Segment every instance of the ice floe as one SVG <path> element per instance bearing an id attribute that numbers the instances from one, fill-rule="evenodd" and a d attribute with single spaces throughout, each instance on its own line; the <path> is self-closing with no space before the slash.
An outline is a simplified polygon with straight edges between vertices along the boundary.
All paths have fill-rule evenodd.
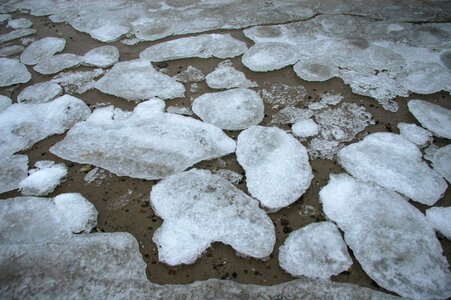
<path id="1" fill-rule="evenodd" d="M 433 168 L 441 174 L 447 181 L 451 183 L 451 145 L 447 145 L 447 146 L 441 148 L 436 151 L 433 156 L 432 162 Z"/>
<path id="2" fill-rule="evenodd" d="M 263 101 L 259 95 L 255 91 L 248 89 L 234 89 L 215 93 L 206 93 L 195 99 L 192 105 L 193 112 L 206 122 L 217 126 L 222 129 L 231 130 L 240 130 L 245 129 L 253 125 L 256 125 L 262 121 L 264 117 L 264 106 Z"/>
<path id="3" fill-rule="evenodd" d="M 97 225 L 97 211 L 92 203 L 78 193 L 64 193 L 66 194 L 61 194 L 55 197 L 53 200 L 55 204 L 56 212 L 65 223 L 65 227 L 67 227 L 72 233 L 90 232 L 92 228 Z"/>
<path id="4" fill-rule="evenodd" d="M 28 87 L 23 90 L 17 97 L 17 101 L 23 103 L 41 103 L 48 102 L 52 100 L 61 95 L 63 91 L 62 87 L 58 84 L 53 82 L 42 82 L 44 83 L 39 83 Z"/>
<path id="5" fill-rule="evenodd" d="M 319 132 L 318 126 L 315 122 L 315 121 L 311 119 L 306 119 L 308 120 L 301 120 L 292 125 L 292 129 L 293 135 L 299 138 L 305 138 L 317 135 Z"/>
<path id="6" fill-rule="evenodd" d="M 281 267 L 290 274 L 297 277 L 304 276 L 312 278 L 328 279 L 333 275 L 337 275 L 342 272 L 348 270 L 352 264 L 352 260 L 347 250 L 347 247 L 342 238 L 340 233 L 335 225 L 330 222 L 319 222 L 310 224 L 298 230 L 291 232 L 287 239 L 279 249 L 279 262 Z"/>
<path id="7" fill-rule="evenodd" d="M 451 207 L 432 207 L 426 211 L 426 217 L 433 228 L 437 230 L 442 234 L 448 239 L 451 240 Z"/>
<path id="8" fill-rule="evenodd" d="M 299 60 L 299 56 L 298 52 L 295 47 L 289 44 L 272 42 L 270 43 L 265 43 L 257 43 L 246 51 L 243 56 L 242 61 L 244 65 L 253 71 L 262 72 L 270 71 L 280 69 L 287 66 L 295 64 Z"/>
<path id="9" fill-rule="evenodd" d="M 401 136 L 393 133 L 382 132 L 370 134 L 361 141 L 347 146 L 342 149 L 338 152 L 338 160 L 345 170 L 355 177 L 367 182 L 374 182 L 389 189 L 399 192 L 407 196 L 413 200 L 428 205 L 432 205 L 442 197 L 447 187 L 447 183 L 438 172 L 430 168 L 422 159 L 422 155 L 418 147 Z"/>
<path id="10" fill-rule="evenodd" d="M 299 199 L 303 193 L 307 190 L 310 185 L 313 176 L 306 148 L 293 137 L 279 128 L 273 127 L 253 126 L 239 133 L 236 152 L 238 162 L 242 166 L 246 173 L 246 183 L 250 194 L 259 200 L 266 207 L 272 211 L 275 211 L 287 206 Z"/>
<path id="11" fill-rule="evenodd" d="M 33 24 L 31 21 L 25 18 L 20 18 L 16 19 L 13 19 L 9 20 L 7 26 L 14 29 L 23 29 L 31 27 Z"/>
<path id="12" fill-rule="evenodd" d="M 420 147 L 423 147 L 432 142 L 432 133 L 429 131 L 415 124 L 410 124 L 401 122 L 397 126 L 400 132 L 400 135 Z"/>
<path id="13" fill-rule="evenodd" d="M 7 57 L 17 55 L 21 53 L 25 48 L 23 46 L 19 45 L 10 45 L 12 46 L 7 46 L 0 49 L 0 57 Z"/>
<path id="14" fill-rule="evenodd" d="M 17 189 L 20 181 L 27 177 L 28 163 L 28 157 L 25 155 L 2 155 L 0 159 L 0 194 L 12 190 Z"/>
<path id="15" fill-rule="evenodd" d="M 19 184 L 19 188 L 23 195 L 38 196 L 44 196 L 52 193 L 57 186 L 66 179 L 68 168 L 63 164 L 56 164 L 50 161 L 50 163 L 45 163 L 49 161 L 40 161 L 35 164 L 35 169 L 29 170 L 29 176 L 23 180 Z"/>
<path id="16" fill-rule="evenodd" d="M 84 93 L 89 90 L 93 89 L 96 82 L 94 79 L 106 73 L 101 69 L 95 69 L 91 71 L 78 71 L 64 72 L 57 75 L 53 77 L 52 82 L 58 83 L 60 85 L 64 88 L 65 93 L 72 94 L 80 94 Z"/>
<path id="17" fill-rule="evenodd" d="M 227 60 L 220 63 L 213 72 L 212 72 L 205 77 L 207 85 L 211 88 L 218 89 L 244 88 L 255 87 L 257 86 L 257 84 L 247 79 L 244 73 L 237 70 L 233 67 L 231 61 Z"/>
<path id="18" fill-rule="evenodd" d="M 63 50 L 66 42 L 64 38 L 46 37 L 32 43 L 24 50 L 20 56 L 21 62 L 27 65 L 36 65 L 39 61 L 43 59 L 54 55 L 54 54 Z"/>
<path id="19" fill-rule="evenodd" d="M 421 124 L 421 125 L 435 134 L 436 136 L 451 139 L 451 110 L 445 108 L 436 104 L 421 100 L 410 100 L 408 103 L 409 110 Z"/>
<path id="20" fill-rule="evenodd" d="M 65 139 L 51 147 L 50 151 L 64 159 L 80 163 L 91 164 L 105 169 L 120 176 L 127 176 L 146 179 L 160 179 L 172 174 L 180 172 L 200 161 L 220 157 L 233 152 L 235 148 L 235 142 L 229 138 L 217 127 L 191 118 L 169 113 L 164 113 L 164 101 L 157 99 L 153 99 L 137 105 L 133 112 L 126 112 L 112 106 L 96 109 L 88 119 L 75 125 L 66 135 Z"/>
<path id="21" fill-rule="evenodd" d="M 117 62 L 119 58 L 119 50 L 114 46 L 100 46 L 89 51 L 84 55 L 83 59 L 84 59 L 83 63 L 89 66 L 95 66 L 101 68 L 109 67 Z"/>
<path id="22" fill-rule="evenodd" d="M 8 97 L 1 95 L 0 96 L 0 112 L 1 112 L 11 105 L 12 103 L 11 99 Z"/>
<path id="23" fill-rule="evenodd" d="M 321 190 L 319 194 L 326 217 L 337 223 L 340 229 L 344 231 L 344 239 L 365 271 L 379 286 L 397 293 L 403 297 L 417 299 L 445 299 L 451 297 L 451 275 L 449 269 L 449 265 L 434 231 L 423 214 L 398 194 L 372 183 L 364 183 L 345 174 L 331 175 L 329 183 Z"/>
<path id="24" fill-rule="evenodd" d="M 95 83 L 95 88 L 105 93 L 117 96 L 129 100 L 145 100 L 156 96 L 162 99 L 172 99 L 184 96 L 185 89 L 183 84 L 170 77 L 155 70 L 149 61 L 141 59 L 116 63 L 108 73 Z"/>
<path id="25" fill-rule="evenodd" d="M 45 57 L 39 60 L 38 64 L 33 67 L 36 72 L 47 75 L 51 74 L 55 74 L 63 70 L 74 67 L 79 66 L 83 61 L 83 57 L 73 54 L 67 53 L 63 53 L 65 54 L 61 54 Z"/>
<path id="26" fill-rule="evenodd" d="M 0 74 L 3 74 L 0 77 L 0 87 L 10 86 L 15 84 L 24 83 L 28 82 L 31 78 L 31 74 L 23 64 L 16 60 L 7 58 L 0 58 Z"/>
<path id="27" fill-rule="evenodd" d="M 264 87 L 261 91 L 262 99 L 263 97 L 264 102 L 272 106 L 272 108 L 278 108 L 283 107 L 294 106 L 303 101 L 305 96 L 307 95 L 307 90 L 302 86 L 292 86 L 281 83 L 265 83 Z"/>
<path id="28" fill-rule="evenodd" d="M 10 19 L 11 17 L 11 15 L 9 14 L 0 14 L 0 23 L 2 23 Z"/>
<path id="29" fill-rule="evenodd" d="M 158 246 L 159 260 L 169 265 L 189 264 L 194 262 L 213 242 L 220 242 L 232 246 L 238 253 L 257 258 L 265 258 L 269 256 L 273 249 L 275 242 L 275 230 L 271 220 L 259 206 L 258 201 L 250 197 L 223 178 L 212 174 L 206 170 L 192 169 L 166 178 L 153 187 L 150 196 L 151 204 L 156 214 L 165 220 L 162 225 L 154 234 L 153 240 Z"/>
<path id="30" fill-rule="evenodd" d="M 205 80 L 205 76 L 202 71 L 194 67 L 188 65 L 187 69 L 174 76 L 174 78 L 178 81 L 186 83 L 191 82 L 200 82 L 204 80 Z"/>
<path id="31" fill-rule="evenodd" d="M 36 30 L 32 29 L 16 29 L 18 30 L 14 30 L 5 34 L 0 35 L 0 43 L 2 43 L 10 41 L 30 35 L 36 33 Z"/>

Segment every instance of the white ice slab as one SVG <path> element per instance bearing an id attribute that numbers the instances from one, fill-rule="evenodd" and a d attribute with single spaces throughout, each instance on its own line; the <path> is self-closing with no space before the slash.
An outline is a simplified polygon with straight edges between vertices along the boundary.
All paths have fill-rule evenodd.
<path id="1" fill-rule="evenodd" d="M 23 64 L 16 60 L 12 59 L 4 58 L 0 58 L 0 74 L 3 74 L 0 77 L 0 87 L 4 87 L 27 82 L 31 79 L 31 74 Z"/>
<path id="2" fill-rule="evenodd" d="M 84 55 L 83 59 L 84 59 L 83 63 L 89 66 L 95 66 L 101 68 L 108 67 L 116 63 L 119 59 L 120 54 L 118 49 L 114 46 L 100 46 L 89 51 Z"/>
<path id="3" fill-rule="evenodd" d="M 33 24 L 31 21 L 25 18 L 20 18 L 16 19 L 13 19 L 9 20 L 7 26 L 14 29 L 23 29 L 31 27 Z"/>
<path id="4" fill-rule="evenodd" d="M 36 196 L 44 196 L 49 194 L 53 192 L 57 186 L 65 180 L 67 175 L 68 170 L 65 164 L 54 164 L 53 161 L 51 165 L 39 166 L 39 162 L 35 164 L 36 168 L 29 171 L 30 175 L 19 183 L 19 188 L 23 195 Z"/>
<path id="5" fill-rule="evenodd" d="M 441 174 L 447 181 L 451 183 L 451 145 L 447 145 L 437 150 L 434 155 L 432 161 L 433 168 Z"/>
<path id="6" fill-rule="evenodd" d="M 435 134 L 436 136 L 451 139 L 451 110 L 445 108 L 436 104 L 421 100 L 410 100 L 408 103 L 409 110 L 421 124 L 421 125 Z"/>
<path id="7" fill-rule="evenodd" d="M 2 155 L 0 159 L 0 194 L 12 190 L 17 189 L 21 180 L 25 179 L 27 177 L 28 163 L 28 157 L 25 155 Z"/>
<path id="8" fill-rule="evenodd" d="M 397 125 L 397 126 L 400 132 L 401 137 L 402 136 L 411 142 L 422 148 L 432 141 L 432 133 L 429 131 L 415 124 L 404 123 L 402 122 Z"/>
<path id="9" fill-rule="evenodd" d="M 53 56 L 54 54 L 63 50 L 66 42 L 64 38 L 46 37 L 32 43 L 24 50 L 20 56 L 21 62 L 27 65 L 35 65 L 41 60 L 47 57 Z"/>
<path id="10" fill-rule="evenodd" d="M 451 240 L 451 207 L 432 207 L 426 211 L 426 217 L 430 223 L 433 228 L 437 230 L 442 234 L 448 239 Z"/>
<path id="11" fill-rule="evenodd" d="M 258 84 L 247 79 L 244 73 L 239 71 L 234 68 L 230 60 L 227 60 L 220 63 L 213 72 L 210 73 L 205 77 L 207 85 L 211 88 L 218 89 L 245 88 L 254 87 Z"/>
<path id="12" fill-rule="evenodd" d="M 38 64 L 32 68 L 37 72 L 46 75 L 55 74 L 63 70 L 70 68 L 79 66 L 83 61 L 83 57 L 73 54 L 66 53 L 45 57 L 39 60 Z"/>
<path id="13" fill-rule="evenodd" d="M 251 47 L 243 56 L 242 61 L 244 65 L 253 71 L 260 72 L 264 72 L 281 69 L 287 66 L 295 64 L 299 59 L 299 54 L 295 47 L 289 44 L 283 43 L 258 43 Z"/>
<path id="14" fill-rule="evenodd" d="M 308 120 L 303 120 L 299 121 L 294 124 L 293 123 L 292 129 L 293 135 L 299 138 L 305 138 L 317 135 L 319 133 L 319 129 L 317 124 L 316 124 L 314 120 L 310 119 L 306 119 Z"/>
<path id="15" fill-rule="evenodd" d="M 17 97 L 17 101 L 23 103 L 43 103 L 48 102 L 52 100 L 61 95 L 63 91 L 62 87 L 58 84 L 53 82 L 43 82 L 29 86 L 22 91 Z"/>
<path id="16" fill-rule="evenodd" d="M 19 45 L 13 45 L 5 47 L 4 47 L 0 49 L 0 57 L 7 57 L 17 55 L 21 53 L 25 48 L 23 46 Z"/>

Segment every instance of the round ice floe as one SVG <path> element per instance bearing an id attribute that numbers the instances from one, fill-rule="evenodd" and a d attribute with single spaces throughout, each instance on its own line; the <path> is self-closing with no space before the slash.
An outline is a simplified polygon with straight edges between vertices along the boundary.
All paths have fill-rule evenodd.
<path id="1" fill-rule="evenodd" d="M 272 127 L 253 126 L 240 133 L 238 137 L 236 153 L 238 161 L 245 171 L 248 190 L 255 197 L 266 207 L 273 211 L 275 211 L 287 206 L 299 199 L 303 193 L 307 190 L 313 177 L 306 148 L 293 137 L 278 128 Z"/>
<path id="2" fill-rule="evenodd" d="M 20 18 L 18 19 L 13 19 L 8 22 L 8 27 L 10 27 L 14 29 L 22 29 L 31 27 L 33 24 L 31 21 L 25 18 Z"/>
<path id="3" fill-rule="evenodd" d="M 337 76 L 338 76 L 339 72 L 338 68 L 331 63 L 327 63 L 329 64 L 315 62 L 305 61 L 301 59 L 301 60 L 294 65 L 293 69 L 297 76 L 304 80 L 309 81 L 325 81 Z"/>
<path id="4" fill-rule="evenodd" d="M 102 68 L 108 67 L 114 64 L 118 61 L 119 57 L 119 50 L 114 46 L 102 46 L 93 49 L 88 52 L 84 55 L 84 64 L 91 66 L 96 66 Z"/>
<path id="5" fill-rule="evenodd" d="M 38 63 L 42 59 L 46 57 L 52 56 L 54 54 L 63 50 L 66 42 L 64 38 L 46 37 L 32 43 L 24 50 L 20 56 L 20 61 L 27 65 L 34 65 Z"/>
<path id="6" fill-rule="evenodd" d="M 130 27 L 125 25 L 109 23 L 105 23 L 105 24 L 89 31 L 90 36 L 94 38 L 95 39 L 108 43 L 117 40 L 124 35 L 125 35 L 130 32 Z"/>
<path id="7" fill-rule="evenodd" d="M 305 276 L 313 278 L 329 279 L 332 275 L 336 275 L 348 269 L 352 264 L 352 260 L 348 254 L 347 247 L 342 238 L 340 233 L 335 225 L 330 222 L 320 222 L 311 224 L 292 232 L 285 241 L 284 245 L 279 248 L 279 262 L 281 267 L 286 271 L 294 276 Z"/>
<path id="8" fill-rule="evenodd" d="M 432 94 L 440 91 L 445 89 L 450 83 L 450 74 L 449 70 L 436 63 L 418 63 L 410 69 L 408 74 L 403 83 L 404 87 L 411 91 L 415 93 L 422 94 Z"/>
<path id="9" fill-rule="evenodd" d="M 83 61 L 83 57 L 73 54 L 64 53 L 64 54 L 55 55 L 47 57 L 40 59 L 38 64 L 32 68 L 37 72 L 43 74 L 54 74 L 66 69 L 80 65 Z"/>
<path id="10" fill-rule="evenodd" d="M 435 153 L 433 157 L 432 164 L 433 162 L 433 168 L 439 172 L 447 181 L 451 183 L 451 145 L 446 146 L 439 149 Z"/>
<path id="11" fill-rule="evenodd" d="M 429 222 L 433 228 L 437 230 L 445 236 L 450 240 L 451 240 L 451 207 L 433 207 L 427 210 L 426 211 L 426 216 Z"/>
<path id="12" fill-rule="evenodd" d="M 283 68 L 289 65 L 295 64 L 299 59 L 299 55 L 297 49 L 293 46 L 289 44 L 274 42 L 268 43 L 258 43 L 253 46 L 246 51 L 243 56 L 242 59 L 243 64 L 251 70 L 253 71 L 262 72 L 275 70 Z"/>
<path id="13" fill-rule="evenodd" d="M 65 193 L 67 194 L 62 194 L 55 197 L 54 200 L 56 208 L 62 220 L 70 229 L 73 233 L 88 232 L 97 224 L 97 217 L 98 213 L 93 204 L 81 195 L 78 193 Z"/>
<path id="14" fill-rule="evenodd" d="M 24 83 L 28 82 L 31 78 L 31 75 L 27 69 L 23 64 L 16 60 L 5 58 L 0 58 L 0 87 L 10 86 L 15 84 Z"/>
<path id="15" fill-rule="evenodd" d="M 0 112 L 4 110 L 9 106 L 10 106 L 12 102 L 10 98 L 2 95 L 0 95 Z"/>
<path id="16" fill-rule="evenodd" d="M 63 164 L 54 164 L 47 166 L 40 166 L 36 164 L 37 168 L 30 170 L 30 175 L 19 183 L 19 188 L 23 195 L 44 196 L 49 194 L 66 178 L 67 174 L 67 167 Z"/>
<path id="17" fill-rule="evenodd" d="M 317 135 L 319 132 L 319 128 L 317 124 L 312 119 L 309 119 L 305 120 L 301 120 L 292 125 L 292 130 L 294 136 L 301 138 L 305 138 Z"/>
<path id="18" fill-rule="evenodd" d="M 18 102 L 31 103 L 41 103 L 48 102 L 52 100 L 61 95 L 63 91 L 62 87 L 58 84 L 53 82 L 43 82 L 45 83 L 40 83 L 30 86 L 26 88 L 18 95 L 17 100 Z"/>
<path id="19" fill-rule="evenodd" d="M 436 136 L 451 139 L 451 110 L 445 108 L 436 104 L 421 100 L 410 100 L 408 103 L 409 110 L 421 124 L 425 128 L 433 132 Z"/>
<path id="20" fill-rule="evenodd" d="M 421 147 L 425 147 L 428 143 L 432 141 L 432 133 L 429 131 L 415 124 L 401 123 L 400 122 L 397 126 L 400 131 L 400 135 L 402 136 L 413 143 Z"/>
<path id="21" fill-rule="evenodd" d="M 264 117 L 264 106 L 263 101 L 259 95 L 255 91 L 247 89 L 235 89 L 216 93 L 207 93 L 195 99 L 192 106 L 193 112 L 206 122 L 217 126 L 222 129 L 231 130 L 241 130 L 260 123 Z"/>
<path id="22" fill-rule="evenodd" d="M 188 264 L 192 263 L 214 242 L 220 242 L 230 245 L 239 253 L 256 258 L 267 258 L 274 248 L 275 236 L 274 226 L 271 220 L 259 206 L 258 202 L 238 189 L 225 179 L 206 170 L 192 170 L 168 177 L 160 182 L 152 188 L 150 199 L 151 204 L 156 214 L 165 220 L 162 225 L 155 233 L 152 240 L 158 245 L 159 260 L 170 265 Z"/>

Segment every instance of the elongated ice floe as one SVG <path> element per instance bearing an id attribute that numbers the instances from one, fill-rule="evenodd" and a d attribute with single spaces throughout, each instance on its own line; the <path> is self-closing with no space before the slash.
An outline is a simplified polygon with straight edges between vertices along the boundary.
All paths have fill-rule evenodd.
<path id="1" fill-rule="evenodd" d="M 120 54 L 118 49 L 114 46 L 101 46 L 88 51 L 83 57 L 83 63 L 90 66 L 95 66 L 101 68 L 109 67 L 117 62 L 119 58 Z"/>
<path id="2" fill-rule="evenodd" d="M 25 155 L 2 155 L 0 159 L 0 194 L 8 191 L 13 190 L 18 188 L 20 182 L 27 177 L 28 163 L 28 157 Z"/>
<path id="3" fill-rule="evenodd" d="M 17 55 L 21 53 L 25 48 L 23 46 L 19 45 L 13 45 L 5 47 L 4 47 L 0 49 L 0 57 L 7 57 Z"/>
<path id="4" fill-rule="evenodd" d="M 48 102 L 52 100 L 61 95 L 63 91 L 62 87 L 58 84 L 54 82 L 42 82 L 44 83 L 39 83 L 28 87 L 23 90 L 17 97 L 17 101 L 21 103 L 43 103 Z"/>
<path id="5" fill-rule="evenodd" d="M 447 145 L 439 149 L 434 153 L 432 161 L 433 168 L 441 174 L 447 181 L 451 183 L 451 145 Z"/>
<path id="6" fill-rule="evenodd" d="M 404 123 L 402 122 L 397 125 L 397 126 L 400 132 L 400 135 L 420 147 L 424 147 L 425 146 L 432 141 L 432 133 L 429 131 L 415 124 Z"/>
<path id="7" fill-rule="evenodd" d="M 19 183 L 19 188 L 23 195 L 38 196 L 44 196 L 50 194 L 60 183 L 66 179 L 68 168 L 63 164 L 56 164 L 51 161 L 40 161 L 35 164 L 35 169 L 28 170 L 30 175 Z"/>
<path id="8" fill-rule="evenodd" d="M 254 87 L 258 86 L 255 82 L 251 82 L 251 81 L 247 79 L 244 73 L 239 71 L 234 68 L 230 60 L 227 60 L 220 63 L 213 72 L 210 73 L 205 77 L 207 85 L 211 88 L 218 89 L 244 88 Z"/>
<path id="9" fill-rule="evenodd" d="M 408 103 L 409 110 L 421 124 L 421 125 L 435 134 L 436 136 L 451 139 L 451 110 L 445 108 L 436 104 L 421 100 L 410 100 Z"/>
<path id="10" fill-rule="evenodd" d="M 0 43 L 2 43 L 10 41 L 30 35 L 36 33 L 36 30 L 32 29 L 17 29 L 15 30 L 14 30 L 5 34 L 0 35 Z"/>
<path id="11" fill-rule="evenodd" d="M 372 183 L 365 183 L 345 174 L 331 175 L 329 183 L 321 190 L 319 194 L 326 216 L 337 224 L 340 229 L 344 231 L 344 239 L 367 274 L 383 288 L 393 291 L 406 298 L 421 299 L 445 299 L 451 297 L 451 274 L 449 270 L 449 265 L 434 231 L 423 214 L 398 194 Z"/>
<path id="12" fill-rule="evenodd" d="M 105 169 L 120 176 L 127 176 L 146 179 L 160 179 L 173 174 L 181 172 L 199 161 L 216 158 L 234 152 L 235 148 L 235 142 L 227 136 L 217 127 L 191 118 L 169 113 L 164 113 L 164 101 L 157 99 L 152 99 L 138 105 L 133 112 L 126 112 L 112 106 L 96 109 L 86 121 L 78 123 L 67 134 L 65 139 L 51 147 L 50 151 L 64 159 L 81 163 L 92 164 Z"/>
<path id="13" fill-rule="evenodd" d="M 258 258 L 265 258 L 269 256 L 273 249 L 275 241 L 275 230 L 271 220 L 259 206 L 258 201 L 248 196 L 225 179 L 206 170 L 192 170 L 166 178 L 152 188 L 150 199 L 153 208 L 156 214 L 165 220 L 162 225 L 155 233 L 152 240 L 158 245 L 159 260 L 170 265 L 188 264 L 192 263 L 215 241 L 222 242 L 231 246 L 241 254 Z"/>
<path id="14" fill-rule="evenodd" d="M 7 26 L 14 29 L 23 29 L 31 27 L 33 24 L 31 21 L 25 18 L 20 18 L 16 19 L 13 19 L 9 20 Z"/>
<path id="15" fill-rule="evenodd" d="M 291 204 L 300 198 L 310 185 L 313 176 L 306 148 L 293 137 L 279 128 L 273 127 L 253 126 L 243 131 L 238 136 L 236 153 L 238 162 L 242 166 L 246 173 L 246 183 L 250 194 L 259 200 L 266 207 L 272 211 L 276 211 Z"/>
<path id="16" fill-rule="evenodd" d="M 433 207 L 427 210 L 426 211 L 426 217 L 430 223 L 433 228 L 437 230 L 450 240 L 451 240 L 451 207 Z"/>
<path id="17" fill-rule="evenodd" d="M 38 64 L 33 67 L 34 70 L 39 73 L 44 75 L 55 74 L 63 70 L 74 67 L 79 66 L 83 61 L 83 57 L 74 54 L 68 53 L 63 53 L 65 54 L 60 54 L 46 57 L 39 60 Z"/>
<path id="18" fill-rule="evenodd" d="M 2 74 L 0 77 L 0 87 L 4 87 L 9 86 L 16 84 L 28 82 L 31 78 L 31 74 L 23 64 L 16 60 L 7 58 L 0 58 L 0 74 Z"/>
<path id="19" fill-rule="evenodd" d="M 46 37 L 32 43 L 24 50 L 20 56 L 20 61 L 27 65 L 35 65 L 41 60 L 47 57 L 53 56 L 54 54 L 63 50 L 66 42 L 64 38 Z"/>

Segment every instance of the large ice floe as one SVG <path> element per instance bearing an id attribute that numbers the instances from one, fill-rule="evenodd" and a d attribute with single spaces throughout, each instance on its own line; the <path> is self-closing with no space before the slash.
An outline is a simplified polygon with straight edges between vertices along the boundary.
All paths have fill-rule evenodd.
<path id="1" fill-rule="evenodd" d="M 255 87 L 258 85 L 257 84 L 247 79 L 244 73 L 239 71 L 234 68 L 230 60 L 227 60 L 222 62 L 218 65 L 214 71 L 207 75 L 205 79 L 207 84 L 210 88 L 219 89 L 244 88 Z"/>
<path id="2" fill-rule="evenodd" d="M 118 61 L 120 55 L 118 49 L 114 46 L 101 46 L 88 51 L 83 57 L 83 63 L 89 66 L 94 66 L 102 68 L 108 67 L 114 64 Z"/>
<path id="3" fill-rule="evenodd" d="M 23 180 L 19 184 L 19 188 L 23 195 L 38 196 L 44 196 L 50 194 L 60 183 L 66 179 L 67 174 L 68 170 L 65 164 L 56 164 L 52 161 L 38 161 L 35 165 L 35 169 L 29 170 L 29 176 Z"/>
<path id="4" fill-rule="evenodd" d="M 217 126 L 222 129 L 231 130 L 240 130 L 245 129 L 253 125 L 256 125 L 262 121 L 264 117 L 264 106 L 263 101 L 256 91 L 248 89 L 234 89 L 215 93 L 206 93 L 195 99 L 192 105 L 193 112 L 206 122 Z"/>
<path id="5" fill-rule="evenodd" d="M 63 70 L 74 67 L 79 66 L 83 62 L 83 58 L 84 57 L 69 53 L 60 54 L 46 57 L 39 60 L 38 64 L 33 67 L 34 70 L 39 73 L 44 75 L 55 74 Z"/>
<path id="6" fill-rule="evenodd" d="M 165 61 L 178 59 L 195 57 L 204 58 L 214 57 L 221 58 L 231 58 L 240 55 L 246 51 L 247 49 L 246 43 L 243 42 L 234 38 L 229 34 L 204 34 L 191 37 L 186 37 L 164 42 L 151 46 L 140 53 L 140 58 L 155 62 Z"/>
<path id="7" fill-rule="evenodd" d="M 430 168 L 422 159 L 422 154 L 416 145 L 410 142 L 398 134 L 383 132 L 370 134 L 361 141 L 347 146 L 342 149 L 338 152 L 338 160 L 345 170 L 355 177 L 367 182 L 374 182 L 389 189 L 402 193 L 411 199 L 424 204 L 432 205 L 442 197 L 447 188 L 447 183 L 438 172 Z"/>
<path id="8" fill-rule="evenodd" d="M 451 139 L 451 110 L 448 109 L 436 104 L 421 100 L 410 100 L 408 103 L 409 110 L 421 124 L 421 125 L 435 134 L 436 136 Z"/>
<path id="9" fill-rule="evenodd" d="M 108 73 L 95 83 L 95 87 L 102 92 L 120 97 L 129 100 L 145 100 L 154 97 L 158 97 L 162 99 L 172 99 L 184 96 L 185 89 L 183 84 L 170 77 L 155 70 L 149 61 L 141 59 L 116 63 Z"/>
<path id="10" fill-rule="evenodd" d="M 347 247 L 342 238 L 340 233 L 335 225 L 330 222 L 321 222 L 308 225 L 298 230 L 291 232 L 289 236 L 285 241 L 284 245 L 279 248 L 279 258 L 280 266 L 286 271 L 294 276 L 305 276 L 313 278 L 329 279 L 333 275 L 337 275 L 342 272 L 347 270 L 352 264 L 352 260 L 347 250 Z"/>
<path id="11" fill-rule="evenodd" d="M 50 151 L 64 159 L 77 162 L 96 165 L 120 176 L 127 176 L 146 179 L 160 179 L 172 174 L 180 172 L 200 161 L 220 157 L 235 151 L 235 142 L 229 138 L 217 127 L 191 118 L 169 113 L 164 113 L 164 101 L 157 99 L 153 99 L 139 104 L 132 112 L 126 112 L 112 106 L 96 109 L 86 121 L 76 124 L 67 134 L 65 139 L 51 147 Z"/>
<path id="12" fill-rule="evenodd" d="M 20 182 L 27 177 L 28 163 L 28 157 L 25 155 L 2 155 L 0 159 L 0 193 L 1 193 L 16 189 L 18 188 Z"/>
<path id="13" fill-rule="evenodd" d="M 152 188 L 150 200 L 155 213 L 165 220 L 162 225 L 155 233 L 152 240 L 158 245 L 159 260 L 170 265 L 188 264 L 193 262 L 214 242 L 221 242 L 232 246 L 238 253 L 258 258 L 267 258 L 271 253 L 275 243 L 275 230 L 271 220 L 263 210 L 259 208 L 259 203 L 234 186 L 227 180 L 206 170 L 194 169 L 168 177 Z"/>
<path id="14" fill-rule="evenodd" d="M 450 240 L 451 240 L 451 207 L 433 207 L 427 210 L 426 211 L 426 216 L 432 227 L 437 230 Z"/>
<path id="15" fill-rule="evenodd" d="M 44 82 L 29 86 L 26 88 L 18 95 L 17 100 L 20 103 L 43 103 L 48 102 L 52 100 L 61 95 L 63 91 L 62 87 L 58 84 L 53 82 Z"/>
<path id="16" fill-rule="evenodd" d="M 291 204 L 300 198 L 303 193 L 307 190 L 313 177 L 306 148 L 293 137 L 279 128 L 273 127 L 253 126 L 243 131 L 238 136 L 236 153 L 238 162 L 246 172 L 246 183 L 250 194 L 259 200 L 263 206 L 272 211 L 276 211 Z"/>
<path id="17" fill-rule="evenodd" d="M 23 64 L 16 60 L 7 58 L 0 58 L 0 87 L 10 86 L 15 84 L 24 83 L 28 82 L 31 78 L 31 74 Z"/>
<path id="18" fill-rule="evenodd" d="M 35 143 L 49 136 L 62 133 L 74 125 L 74 124 L 87 118 L 91 112 L 88 106 L 81 100 L 68 95 L 64 95 L 50 102 L 37 104 L 30 104 L 20 103 L 11 105 L 5 110 L 0 113 L 0 154 L 3 155 L 11 154 L 21 150 L 27 149 Z"/>
<path id="19" fill-rule="evenodd" d="M 337 223 L 338 227 L 344 231 L 344 239 L 365 271 L 377 284 L 384 288 L 395 292 L 404 297 L 416 299 L 445 299 L 451 297 L 451 274 L 449 270 L 449 265 L 434 231 L 423 214 L 398 194 L 372 183 L 365 183 L 345 174 L 331 175 L 329 183 L 319 193 L 325 214 L 328 218 Z"/>
<path id="20" fill-rule="evenodd" d="M 27 65 L 35 65 L 41 60 L 45 58 L 53 56 L 54 54 L 63 50 L 66 42 L 64 38 L 46 37 L 32 43 L 24 50 L 20 56 L 21 62 Z"/>
<path id="21" fill-rule="evenodd" d="M 447 181 L 451 183 L 451 145 L 447 145 L 447 146 L 441 148 L 436 151 L 433 157 L 432 162 L 433 168 L 441 174 Z"/>

